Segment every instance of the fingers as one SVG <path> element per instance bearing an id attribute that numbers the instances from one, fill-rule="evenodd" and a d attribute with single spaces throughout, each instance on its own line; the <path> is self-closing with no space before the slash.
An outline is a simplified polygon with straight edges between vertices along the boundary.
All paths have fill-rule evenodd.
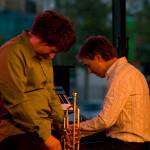
<path id="1" fill-rule="evenodd" d="M 59 140 L 53 136 L 50 136 L 45 142 L 45 143 L 49 150 L 62 150 L 61 144 Z"/>

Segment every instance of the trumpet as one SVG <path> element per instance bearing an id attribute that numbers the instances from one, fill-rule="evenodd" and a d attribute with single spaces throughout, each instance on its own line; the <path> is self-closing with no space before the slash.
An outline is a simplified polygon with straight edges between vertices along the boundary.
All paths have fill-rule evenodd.
<path id="1" fill-rule="evenodd" d="M 73 107 L 72 106 L 72 105 L 67 108 L 65 113 L 64 122 L 64 150 L 79 150 L 80 142 L 79 137 L 80 121 L 80 110 L 78 106 L 77 105 L 77 92 L 73 92 Z M 70 126 L 70 122 L 69 113 L 71 109 L 73 111 L 73 123 Z M 72 109 L 73 108 L 73 110 Z"/>

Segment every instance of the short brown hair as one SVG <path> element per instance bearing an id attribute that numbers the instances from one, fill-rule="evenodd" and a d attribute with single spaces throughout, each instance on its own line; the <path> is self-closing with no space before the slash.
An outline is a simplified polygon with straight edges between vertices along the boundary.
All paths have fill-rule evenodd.
<path id="1" fill-rule="evenodd" d="M 88 58 L 93 59 L 96 53 L 98 53 L 104 58 L 102 59 L 108 60 L 112 59 L 110 58 L 118 57 L 117 50 L 112 44 L 111 41 L 109 41 L 106 37 L 99 35 L 95 36 L 90 36 L 88 37 L 80 48 L 80 49 L 77 55 L 77 59 L 79 60 L 83 58 Z"/>
<path id="2" fill-rule="evenodd" d="M 44 42 L 45 42 L 51 46 L 57 46 L 60 52 L 61 51 L 68 51 L 75 41 L 76 39 L 74 26 L 72 22 L 66 17 L 62 15 L 57 12 L 48 10 L 45 11 L 37 16 L 34 21 L 31 29 L 31 33 L 37 36 Z"/>

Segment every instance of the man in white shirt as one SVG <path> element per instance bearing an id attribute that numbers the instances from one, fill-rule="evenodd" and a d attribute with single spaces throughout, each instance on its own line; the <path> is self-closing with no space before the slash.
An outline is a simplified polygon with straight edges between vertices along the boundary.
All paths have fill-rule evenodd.
<path id="1" fill-rule="evenodd" d="M 77 55 L 77 59 L 86 66 L 89 72 L 93 73 L 102 78 L 106 77 L 108 81 L 108 86 L 102 109 L 97 116 L 85 121 L 80 123 L 80 129 L 81 137 L 89 136 L 99 132 L 106 131 L 106 136 L 104 141 L 99 143 L 96 147 L 92 143 L 91 149 L 89 144 L 87 149 L 109 150 L 141 150 L 146 149 L 144 143 L 150 141 L 150 109 L 149 88 L 145 78 L 143 74 L 132 65 L 128 63 L 127 59 L 124 57 L 118 58 L 117 51 L 116 49 L 108 39 L 103 36 L 99 35 L 97 36 L 91 36 L 87 38 L 81 47 Z M 101 137 L 98 138 L 101 140 Z"/>

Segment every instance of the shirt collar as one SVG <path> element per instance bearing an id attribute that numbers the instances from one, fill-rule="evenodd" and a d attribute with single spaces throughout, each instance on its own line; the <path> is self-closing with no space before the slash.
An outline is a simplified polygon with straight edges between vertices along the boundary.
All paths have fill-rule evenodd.
<path id="1" fill-rule="evenodd" d="M 110 79 L 109 78 L 113 73 L 116 67 L 120 65 L 128 62 L 126 58 L 127 57 L 122 57 L 118 59 L 116 60 L 118 61 L 116 61 L 110 66 L 105 75 L 106 79 Z"/>
<path id="2" fill-rule="evenodd" d="M 36 52 L 31 43 L 29 40 L 29 36 L 28 31 L 24 31 L 21 35 L 21 39 L 23 40 L 25 44 L 28 48 L 26 49 L 29 54 L 31 57 L 35 57 L 36 56 Z"/>

